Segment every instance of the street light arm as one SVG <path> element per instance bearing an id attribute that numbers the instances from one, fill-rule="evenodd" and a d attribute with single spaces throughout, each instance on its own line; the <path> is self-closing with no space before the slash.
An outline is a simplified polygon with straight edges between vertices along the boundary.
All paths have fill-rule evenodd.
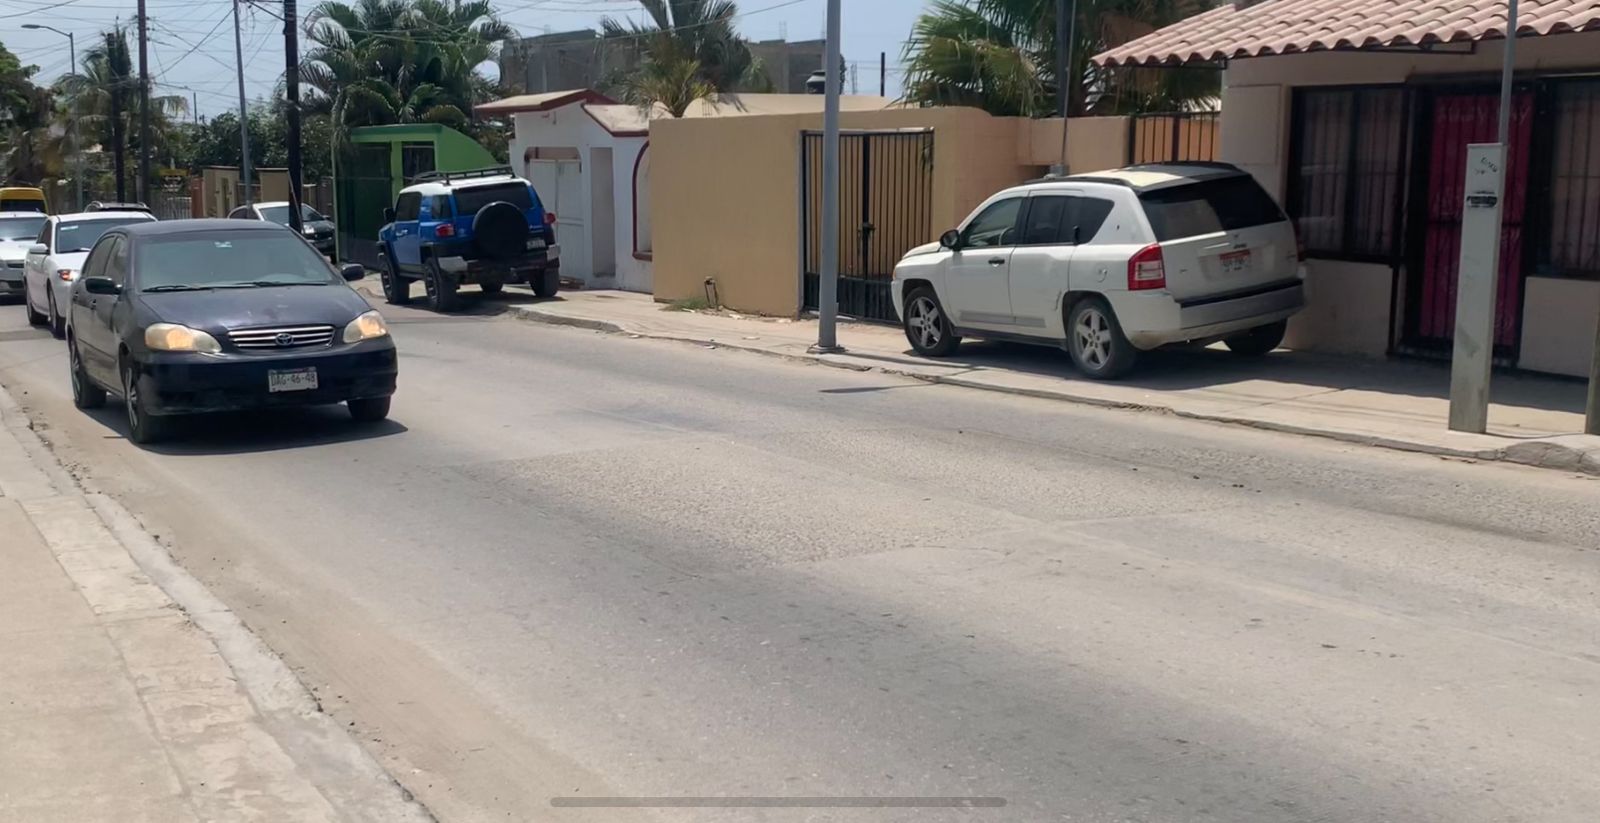
<path id="1" fill-rule="evenodd" d="M 24 23 L 20 28 L 32 30 L 48 30 L 69 38 L 73 39 L 73 34 L 53 27 L 48 25 L 28 23 Z"/>

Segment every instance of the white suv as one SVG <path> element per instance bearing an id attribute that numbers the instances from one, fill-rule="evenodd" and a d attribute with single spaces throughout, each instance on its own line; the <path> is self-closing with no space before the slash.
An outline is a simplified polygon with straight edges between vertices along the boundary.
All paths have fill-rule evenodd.
<path id="1" fill-rule="evenodd" d="M 1092 174 L 1044 179 L 1002 191 L 981 204 L 960 228 L 946 232 L 939 242 L 911 250 L 896 267 L 892 294 L 910 344 L 919 354 L 938 357 L 952 354 L 964 335 L 1063 346 L 1084 375 L 1099 379 L 1117 378 L 1132 366 L 1139 352 L 1174 343 L 1222 340 L 1235 352 L 1251 355 L 1267 354 L 1281 343 L 1288 318 L 1303 308 L 1303 276 L 1295 231 L 1279 206 L 1248 174 L 1226 163 L 1147 164 Z"/>

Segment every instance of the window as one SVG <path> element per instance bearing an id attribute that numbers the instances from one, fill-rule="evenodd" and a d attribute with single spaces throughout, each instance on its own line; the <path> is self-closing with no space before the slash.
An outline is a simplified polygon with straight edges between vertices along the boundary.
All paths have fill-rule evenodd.
<path id="1" fill-rule="evenodd" d="M 413 180 L 420 174 L 436 170 L 435 159 L 435 149 L 432 143 L 403 143 L 401 147 L 402 173 L 404 179 L 409 182 Z"/>
<path id="2" fill-rule="evenodd" d="M 1141 194 L 1140 199 L 1158 242 L 1200 236 L 1282 222 L 1286 218 L 1271 197 L 1249 175 L 1207 180 L 1159 189 Z"/>
<path id="3" fill-rule="evenodd" d="M 229 219 L 254 219 L 254 215 L 250 211 L 249 207 L 242 206 L 233 210 L 229 215 Z"/>
<path id="4" fill-rule="evenodd" d="M 86 260 L 81 275 L 85 278 L 105 276 L 105 271 L 106 262 L 110 255 L 115 238 L 108 240 L 103 240 L 96 244 Z"/>
<path id="5" fill-rule="evenodd" d="M 1067 210 L 1071 198 L 1064 196 L 1037 196 L 1030 199 L 1020 245 L 1051 245 L 1071 242 L 1070 237 L 1063 238 L 1062 219 Z"/>
<path id="6" fill-rule="evenodd" d="M 452 218 L 454 216 L 452 210 L 451 197 L 442 195 L 431 197 L 430 212 L 433 218 L 437 220 L 443 220 Z"/>
<path id="7" fill-rule="evenodd" d="M 507 202 L 523 210 L 533 208 L 533 200 L 530 188 L 525 182 L 512 182 L 462 188 L 456 188 L 455 193 L 456 205 L 461 215 L 473 215 L 492 202 Z"/>
<path id="8" fill-rule="evenodd" d="M 49 253 L 51 224 L 47 222 L 42 224 L 37 237 L 35 239 L 35 244 L 42 244 L 46 246 L 46 252 Z"/>
<path id="9" fill-rule="evenodd" d="M 413 221 L 418 219 L 420 209 L 421 195 L 417 193 L 402 193 L 398 199 L 395 210 L 396 214 L 396 221 Z"/>
<path id="10" fill-rule="evenodd" d="M 1336 257 L 1388 257 L 1396 251 L 1395 214 L 1401 193 L 1407 99 L 1401 88 L 1300 90 L 1295 98 L 1288 208 L 1308 253 Z"/>
<path id="11" fill-rule="evenodd" d="M 128 266 L 128 243 L 124 237 L 119 236 L 112 239 L 113 245 L 109 251 L 106 262 L 104 275 L 120 286 L 125 283 Z"/>
<path id="12" fill-rule="evenodd" d="M 1540 274 L 1600 279 L 1600 138 L 1600 80 L 1554 83 L 1552 98 L 1554 107 L 1549 210 L 1549 243 L 1543 244 Z"/>
<path id="13" fill-rule="evenodd" d="M 962 233 L 961 246 L 977 248 L 1007 246 L 1014 244 L 1016 224 L 1024 198 L 1016 197 L 994 203 L 977 216 Z"/>
<path id="14" fill-rule="evenodd" d="M 47 218 L 42 214 L 35 217 L 14 217 L 0 218 L 0 241 L 30 241 L 38 236 Z"/>
<path id="15" fill-rule="evenodd" d="M 1063 224 L 1064 233 L 1076 244 L 1090 243 L 1096 237 L 1113 209 L 1113 201 L 1090 197 L 1075 198 Z"/>
<path id="16" fill-rule="evenodd" d="M 108 219 L 73 221 L 63 221 L 58 225 L 56 235 L 56 251 L 62 253 L 87 252 L 110 229 L 120 226 L 149 222 L 148 218 L 113 218 Z"/>
<path id="17" fill-rule="evenodd" d="M 322 256 L 290 233 L 278 231 L 243 232 L 223 231 L 196 231 L 147 239 L 140 246 L 139 286 L 142 291 L 174 287 L 219 288 L 263 287 L 267 285 L 300 286 L 327 286 L 338 282 Z"/>

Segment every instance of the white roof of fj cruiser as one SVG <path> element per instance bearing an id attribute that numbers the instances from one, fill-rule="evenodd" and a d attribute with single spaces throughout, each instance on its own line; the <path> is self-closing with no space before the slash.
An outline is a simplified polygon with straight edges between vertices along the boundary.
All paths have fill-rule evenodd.
<path id="1" fill-rule="evenodd" d="M 454 180 L 443 179 L 423 181 L 403 188 L 401 193 L 418 193 L 426 195 L 439 195 L 448 194 L 455 190 L 472 188 L 484 185 L 503 184 L 507 182 L 528 182 L 512 174 L 502 174 L 489 176 L 473 177 Z"/>

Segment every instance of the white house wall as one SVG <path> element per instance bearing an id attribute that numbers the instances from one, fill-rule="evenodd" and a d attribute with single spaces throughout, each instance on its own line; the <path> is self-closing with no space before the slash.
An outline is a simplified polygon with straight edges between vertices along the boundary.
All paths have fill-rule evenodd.
<path id="1" fill-rule="evenodd" d="M 585 234 L 581 241 L 587 245 L 592 241 L 586 234 L 596 227 L 590 172 L 595 148 L 611 149 L 612 177 L 611 191 L 614 205 L 612 243 L 615 249 L 615 277 L 597 278 L 591 264 L 592 253 L 574 254 L 562 260 L 562 276 L 583 281 L 589 288 L 618 288 L 649 293 L 652 288 L 651 263 L 634 258 L 633 237 L 633 177 L 635 160 L 647 141 L 643 136 L 614 136 L 583 110 L 579 102 L 548 112 L 517 113 L 513 116 L 514 132 L 509 148 L 510 162 L 522 175 L 529 175 L 526 158 L 530 149 L 545 147 L 575 148 L 582 163 L 583 182 L 577 187 L 578 222 L 582 223 Z M 557 237 L 566 253 L 576 238 Z M 572 209 L 572 203 L 563 203 L 561 211 Z"/>
<path id="2" fill-rule="evenodd" d="M 1501 67 L 1503 42 L 1480 43 L 1472 54 L 1325 52 L 1234 60 L 1224 72 L 1220 158 L 1245 168 L 1282 201 L 1287 195 L 1290 104 L 1293 87 L 1402 83 L 1414 77 L 1460 74 L 1492 79 Z M 1289 343 L 1298 347 L 1349 353 L 1381 355 L 1389 348 L 1393 273 L 1387 266 L 1312 259 L 1308 263 L 1308 308 L 1291 323 Z M 1575 375 L 1586 374 L 1595 321 L 1594 303 L 1600 284 L 1528 277 L 1521 368 Z M 1593 70 L 1600 66 L 1600 34 L 1584 33 L 1518 40 L 1516 70 L 1548 72 Z"/>

